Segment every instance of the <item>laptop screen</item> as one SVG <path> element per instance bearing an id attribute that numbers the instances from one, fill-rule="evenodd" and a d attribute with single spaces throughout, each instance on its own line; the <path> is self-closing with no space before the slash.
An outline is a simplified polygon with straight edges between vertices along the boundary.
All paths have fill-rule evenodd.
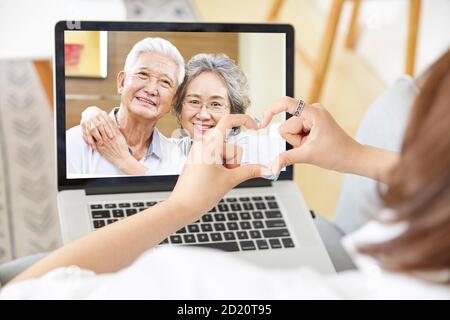
<path id="1" fill-rule="evenodd" d="M 221 25 L 193 24 L 117 23 L 105 24 L 99 23 L 85 23 L 76 28 L 63 27 L 63 42 L 58 44 L 57 34 L 57 47 L 63 45 L 63 54 L 58 55 L 64 60 L 56 63 L 58 78 L 58 67 L 63 70 L 64 96 L 58 90 L 63 101 L 64 118 L 64 128 L 65 176 L 67 180 L 131 177 L 175 176 L 179 174 L 193 143 L 207 136 L 224 115 L 244 113 L 260 120 L 265 109 L 285 95 L 291 95 L 291 78 L 292 71 L 287 69 L 287 30 L 274 31 L 269 25 L 259 28 L 254 25 Z M 255 131 L 240 127 L 234 128 L 227 133 L 227 142 L 239 145 L 242 153 L 237 161 L 243 164 L 258 163 L 270 166 L 275 156 L 286 149 L 286 143 L 278 133 L 277 128 L 285 119 L 285 114 L 278 114 L 266 129 Z M 58 141 L 62 131 L 58 127 Z"/>

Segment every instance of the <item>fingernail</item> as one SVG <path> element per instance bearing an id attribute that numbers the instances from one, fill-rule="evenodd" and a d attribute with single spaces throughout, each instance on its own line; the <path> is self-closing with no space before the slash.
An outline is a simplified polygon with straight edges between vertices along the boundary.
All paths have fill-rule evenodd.
<path id="1" fill-rule="evenodd" d="M 254 116 L 253 118 L 256 123 L 258 128 L 260 127 L 261 123 L 261 121 L 259 117 Z"/>
<path id="2" fill-rule="evenodd" d="M 262 177 L 266 178 L 267 177 L 273 176 L 273 173 L 271 169 L 269 168 L 261 168 L 261 172 L 260 172 Z"/>
<path id="3" fill-rule="evenodd" d="M 279 175 L 279 174 L 276 175 L 272 174 L 270 175 L 266 175 L 262 176 L 262 178 L 273 181 L 276 181 L 278 179 Z"/>

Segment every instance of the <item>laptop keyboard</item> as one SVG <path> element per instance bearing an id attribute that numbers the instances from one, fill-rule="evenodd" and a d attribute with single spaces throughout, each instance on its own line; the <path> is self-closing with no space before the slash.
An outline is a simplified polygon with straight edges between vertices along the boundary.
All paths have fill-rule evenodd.
<path id="1" fill-rule="evenodd" d="M 182 228 L 160 243 L 160 245 L 189 245 L 215 248 L 230 252 L 235 251 L 262 250 L 286 248 L 291 248 L 295 246 L 278 204 L 276 196 L 255 196 L 251 197 L 228 197 L 221 200 L 216 206 L 194 223 Z M 126 202 L 116 202 L 94 203 L 89 205 L 94 230 L 133 215 L 156 204 L 156 201 L 134 201 Z"/>

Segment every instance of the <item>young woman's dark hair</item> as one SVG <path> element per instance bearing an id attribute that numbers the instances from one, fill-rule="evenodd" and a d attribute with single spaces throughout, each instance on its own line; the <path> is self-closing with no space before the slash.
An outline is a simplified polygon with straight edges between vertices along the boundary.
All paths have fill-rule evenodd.
<path id="1" fill-rule="evenodd" d="M 412 271 L 423 271 L 450 270 L 450 49 L 436 62 L 432 66 L 422 78 L 423 82 L 420 93 L 415 101 L 409 123 L 406 130 L 402 146 L 399 162 L 392 171 L 387 191 L 381 195 L 385 207 L 393 209 L 394 215 L 392 222 L 405 222 L 408 226 L 407 230 L 399 236 L 389 241 L 377 244 L 365 245 L 358 248 L 360 252 L 375 257 L 382 267 L 388 270 L 405 272 Z"/>

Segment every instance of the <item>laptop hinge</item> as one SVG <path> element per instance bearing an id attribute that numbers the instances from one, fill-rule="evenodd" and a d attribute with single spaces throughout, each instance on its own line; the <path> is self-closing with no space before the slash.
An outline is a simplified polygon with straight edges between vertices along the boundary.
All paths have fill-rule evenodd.
<path id="1" fill-rule="evenodd" d="M 173 184 L 165 182 L 164 183 L 152 182 L 153 183 L 139 184 L 135 183 L 131 184 L 93 186 L 86 187 L 85 190 L 86 195 L 112 194 L 125 193 L 132 193 L 151 192 L 168 191 L 172 191 L 175 185 L 175 181 Z"/>
<path id="2" fill-rule="evenodd" d="M 170 183 L 166 181 L 161 183 L 156 182 L 146 183 L 139 184 L 139 183 L 128 184 L 112 185 L 90 186 L 85 186 L 85 191 L 86 195 L 112 194 L 125 193 L 155 192 L 166 191 L 172 191 L 175 186 L 176 182 Z M 272 183 L 270 180 L 259 178 L 251 179 L 240 184 L 235 188 L 262 187 L 268 187 L 272 185 Z"/>
<path id="3" fill-rule="evenodd" d="M 272 185 L 272 181 L 266 179 L 260 178 L 256 178 L 254 179 L 248 180 L 242 183 L 235 187 L 237 188 L 256 187 L 268 187 Z"/>

